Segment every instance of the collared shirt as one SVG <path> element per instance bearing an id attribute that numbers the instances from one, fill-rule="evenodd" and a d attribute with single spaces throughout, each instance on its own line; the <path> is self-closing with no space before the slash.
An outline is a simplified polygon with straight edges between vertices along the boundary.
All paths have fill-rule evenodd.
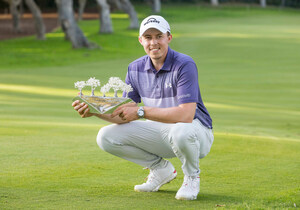
<path id="1" fill-rule="evenodd" d="M 198 71 L 195 63 L 191 57 L 177 52 L 173 50 L 169 47 L 165 62 L 161 69 L 158 72 L 154 67 L 150 58 L 148 55 L 142 57 L 129 64 L 127 75 L 125 80 L 127 84 L 131 84 L 133 91 L 128 94 L 128 97 L 137 103 L 144 102 L 145 106 L 164 108 L 177 106 L 181 104 L 195 102 L 197 105 L 194 118 L 199 119 L 202 124 L 208 128 L 212 128 L 212 120 L 206 108 L 203 103 L 200 92 L 198 81 Z"/>

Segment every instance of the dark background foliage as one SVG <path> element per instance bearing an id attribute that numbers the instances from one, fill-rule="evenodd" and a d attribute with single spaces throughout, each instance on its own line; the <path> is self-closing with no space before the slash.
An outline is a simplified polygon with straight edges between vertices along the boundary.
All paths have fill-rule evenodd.
<path id="1" fill-rule="evenodd" d="M 300 0 L 267 0 L 267 5 L 270 6 L 276 6 L 283 7 L 281 6 L 289 7 L 300 8 Z M 45 12 L 51 12 L 56 9 L 56 5 L 54 0 L 35 0 L 35 1 L 44 13 Z M 211 0 L 162 0 L 162 4 L 182 3 L 199 4 L 209 4 Z M 224 3 L 229 4 L 250 4 L 252 5 L 259 4 L 259 0 L 219 0 L 220 4 Z M 93 12 L 93 11 L 97 12 L 97 5 L 96 1 L 89 0 L 86 7 L 87 11 Z M 9 5 L 3 1 L 0 1 L 0 13 L 8 13 L 9 11 Z M 131 0 L 132 4 L 138 3 L 140 4 L 145 3 L 149 3 L 149 1 L 147 0 Z M 78 0 L 74 0 L 74 7 L 77 8 L 78 6 Z M 28 11 L 25 5 L 24 6 L 24 11 Z"/>

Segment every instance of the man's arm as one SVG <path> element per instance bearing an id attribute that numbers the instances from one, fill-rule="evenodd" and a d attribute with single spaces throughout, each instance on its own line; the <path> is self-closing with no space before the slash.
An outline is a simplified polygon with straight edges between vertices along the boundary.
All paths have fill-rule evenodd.
<path id="1" fill-rule="evenodd" d="M 193 120 L 195 115 L 196 107 L 196 103 L 187 103 L 177 106 L 179 107 L 162 108 L 148 107 L 144 107 L 145 113 L 145 118 L 150 120 L 162 122 L 167 123 L 176 123 L 180 122 L 187 123 L 191 123 Z"/>
<path id="2" fill-rule="evenodd" d="M 144 118 L 151 120 L 166 123 L 176 123 L 181 122 L 186 123 L 190 123 L 193 121 L 196 109 L 196 103 L 186 103 L 180 105 L 176 107 L 165 108 L 145 107 L 144 106 L 145 114 Z M 138 118 L 137 113 L 138 107 L 130 107 L 120 106 L 113 112 L 111 116 L 113 117 L 120 116 L 124 121 L 128 122 L 139 119 Z"/>

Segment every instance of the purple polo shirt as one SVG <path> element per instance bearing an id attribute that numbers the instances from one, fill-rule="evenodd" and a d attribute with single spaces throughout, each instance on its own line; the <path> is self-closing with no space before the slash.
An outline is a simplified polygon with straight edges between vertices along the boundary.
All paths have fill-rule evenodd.
<path id="1" fill-rule="evenodd" d="M 147 55 L 136 60 L 129 64 L 127 75 L 125 81 L 133 87 L 133 91 L 128 94 L 128 97 L 137 103 L 144 102 L 145 106 L 164 108 L 177 106 L 181 104 L 193 102 L 197 103 L 196 113 L 194 119 L 198 118 L 202 124 L 209 128 L 212 128 L 212 120 L 206 108 L 203 103 L 200 92 L 198 81 L 198 71 L 195 63 L 191 57 L 177 52 L 173 50 L 169 47 L 166 59 L 162 68 L 158 72 L 154 67 L 149 56 Z"/>

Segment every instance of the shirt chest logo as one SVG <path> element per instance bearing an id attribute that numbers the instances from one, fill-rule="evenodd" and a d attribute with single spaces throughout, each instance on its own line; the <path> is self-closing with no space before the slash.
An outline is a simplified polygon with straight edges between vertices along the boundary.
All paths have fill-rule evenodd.
<path id="1" fill-rule="evenodd" d="M 165 85 L 166 90 L 168 88 L 172 88 L 172 83 L 170 82 L 166 82 Z"/>

